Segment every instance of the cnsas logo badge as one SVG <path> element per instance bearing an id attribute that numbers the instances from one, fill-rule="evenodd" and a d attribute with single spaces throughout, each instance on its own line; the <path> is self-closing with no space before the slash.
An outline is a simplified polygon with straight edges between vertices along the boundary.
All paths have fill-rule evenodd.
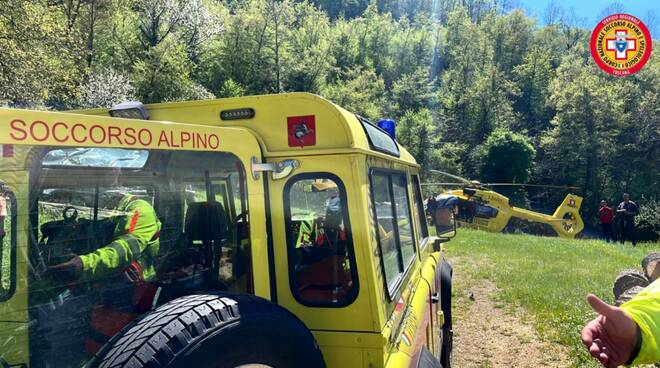
<path id="1" fill-rule="evenodd" d="M 591 53 L 597 64 L 605 71 L 610 74 L 619 76 L 630 75 L 640 70 L 646 63 L 651 55 L 652 47 L 652 39 L 649 31 L 642 21 L 632 15 L 624 14 L 614 14 L 602 19 L 592 32 L 591 41 Z"/>

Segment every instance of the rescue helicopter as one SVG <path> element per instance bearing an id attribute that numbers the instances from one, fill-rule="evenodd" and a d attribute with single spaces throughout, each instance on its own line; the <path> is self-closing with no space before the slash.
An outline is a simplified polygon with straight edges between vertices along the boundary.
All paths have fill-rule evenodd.
<path id="1" fill-rule="evenodd" d="M 509 183 L 482 183 L 475 180 L 471 180 L 446 172 L 438 170 L 429 170 L 431 171 L 459 181 L 447 183 L 425 183 L 421 185 L 429 185 L 447 187 L 462 187 L 458 189 L 451 189 L 439 195 L 438 199 L 454 196 L 458 198 L 456 211 L 456 221 L 461 226 L 492 232 L 501 232 L 511 230 L 516 227 L 523 227 L 527 224 L 536 224 L 534 233 L 539 233 L 543 235 L 554 235 L 564 238 L 575 238 L 584 228 L 584 223 L 579 212 L 583 198 L 574 194 L 568 194 L 557 209 L 550 215 L 512 206 L 508 197 L 494 191 L 491 187 L 502 186 L 515 186 L 538 187 L 561 189 L 575 189 L 572 187 L 549 185 Z"/>

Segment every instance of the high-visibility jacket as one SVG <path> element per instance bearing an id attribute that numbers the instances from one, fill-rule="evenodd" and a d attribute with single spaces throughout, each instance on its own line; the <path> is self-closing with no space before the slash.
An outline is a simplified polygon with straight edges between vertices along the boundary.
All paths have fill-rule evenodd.
<path id="1" fill-rule="evenodd" d="M 660 279 L 658 279 L 644 289 L 631 300 L 623 304 L 621 308 L 634 320 L 641 330 L 642 340 L 641 348 L 637 357 L 633 363 L 634 365 L 660 362 Z"/>
<path id="2" fill-rule="evenodd" d="M 125 269 L 135 262 L 140 266 L 142 280 L 148 281 L 154 278 L 156 274 L 153 259 L 159 253 L 159 237 L 161 224 L 152 206 L 146 201 L 131 195 L 125 195 L 120 201 L 116 210 L 123 213 L 114 230 L 113 241 L 109 244 L 90 253 L 80 256 L 83 266 L 83 279 L 90 280 L 98 280 Z"/>

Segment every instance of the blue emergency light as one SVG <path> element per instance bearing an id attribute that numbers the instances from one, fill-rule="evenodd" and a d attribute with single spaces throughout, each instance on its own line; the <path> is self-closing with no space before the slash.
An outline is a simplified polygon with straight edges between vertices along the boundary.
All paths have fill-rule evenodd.
<path id="1" fill-rule="evenodd" d="M 381 119 L 377 122 L 377 126 L 386 132 L 392 139 L 396 139 L 395 137 L 396 123 L 394 120 L 390 119 Z"/>

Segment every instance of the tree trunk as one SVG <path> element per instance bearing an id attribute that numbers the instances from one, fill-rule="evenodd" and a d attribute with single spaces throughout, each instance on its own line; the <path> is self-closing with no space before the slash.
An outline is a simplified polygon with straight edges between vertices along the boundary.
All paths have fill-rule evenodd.
<path id="1" fill-rule="evenodd" d="M 90 4 L 90 19 L 89 30 L 86 47 L 87 49 L 87 67 L 91 69 L 93 60 L 94 35 L 94 29 L 96 18 L 95 20 L 96 14 L 95 10 L 96 6 L 96 0 L 91 0 L 89 6 Z"/>

